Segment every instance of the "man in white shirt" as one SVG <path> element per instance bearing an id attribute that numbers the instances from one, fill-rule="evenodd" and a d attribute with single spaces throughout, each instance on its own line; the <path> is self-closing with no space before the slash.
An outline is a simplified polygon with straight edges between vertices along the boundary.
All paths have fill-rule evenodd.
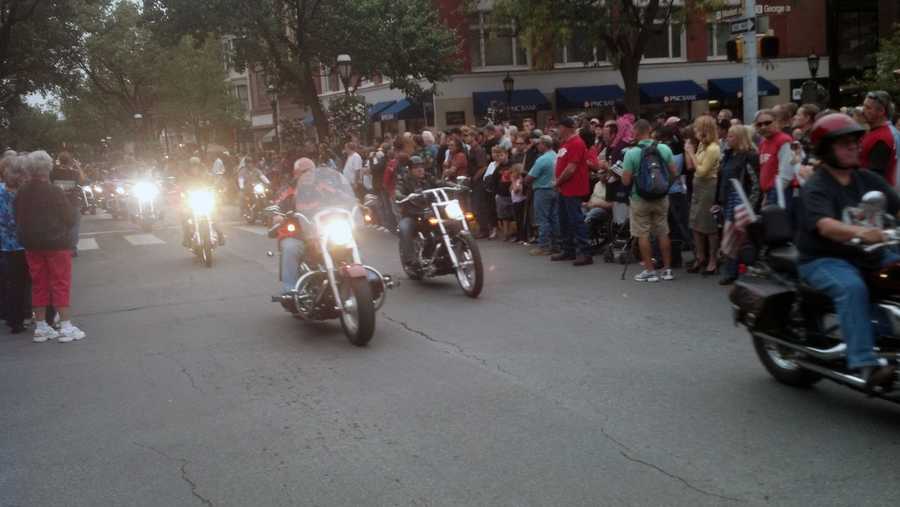
<path id="1" fill-rule="evenodd" d="M 356 143 L 352 141 L 345 144 L 344 154 L 346 155 L 346 159 L 343 170 L 343 174 L 354 189 L 358 189 L 361 183 L 363 163 L 362 158 L 358 152 L 358 147 Z"/>

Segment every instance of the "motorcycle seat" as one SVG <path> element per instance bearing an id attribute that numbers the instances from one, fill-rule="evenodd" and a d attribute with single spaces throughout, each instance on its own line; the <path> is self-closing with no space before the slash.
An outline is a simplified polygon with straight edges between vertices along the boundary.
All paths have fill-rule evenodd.
<path id="1" fill-rule="evenodd" d="M 779 272 L 796 275 L 799 262 L 799 252 L 795 246 L 791 245 L 785 245 L 770 249 L 767 256 L 769 264 L 773 269 Z"/>

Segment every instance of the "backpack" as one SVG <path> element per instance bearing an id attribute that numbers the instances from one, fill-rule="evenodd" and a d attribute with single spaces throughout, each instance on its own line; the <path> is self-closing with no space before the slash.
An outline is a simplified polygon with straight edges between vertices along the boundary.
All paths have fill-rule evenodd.
<path id="1" fill-rule="evenodd" d="M 635 180 L 635 187 L 637 195 L 646 200 L 657 200 L 666 197 L 672 184 L 672 177 L 666 165 L 658 148 L 658 143 L 654 142 L 652 144 L 641 149 L 641 156 L 639 168 Z"/>

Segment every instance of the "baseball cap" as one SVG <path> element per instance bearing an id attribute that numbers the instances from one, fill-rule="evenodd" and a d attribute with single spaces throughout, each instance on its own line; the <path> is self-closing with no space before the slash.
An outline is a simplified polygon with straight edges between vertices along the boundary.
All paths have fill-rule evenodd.
<path id="1" fill-rule="evenodd" d="M 410 158 L 410 164 L 413 165 L 424 165 L 424 160 L 419 156 L 413 156 L 411 157 Z"/>
<path id="2" fill-rule="evenodd" d="M 569 128 L 575 128 L 576 124 L 575 119 L 571 117 L 567 116 L 565 117 L 564 117 L 559 121 L 559 125 L 562 126 Z"/>
<path id="3" fill-rule="evenodd" d="M 539 129 L 533 129 L 531 132 L 530 138 L 533 139 L 540 139 L 543 134 L 543 132 Z"/>
<path id="4" fill-rule="evenodd" d="M 600 124 L 600 120 L 597 118 L 591 118 L 590 120 L 590 124 L 595 126 Z"/>

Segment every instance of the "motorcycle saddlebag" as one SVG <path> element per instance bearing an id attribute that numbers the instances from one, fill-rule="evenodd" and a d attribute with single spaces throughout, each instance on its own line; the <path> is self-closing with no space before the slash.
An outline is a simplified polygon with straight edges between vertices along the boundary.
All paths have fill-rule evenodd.
<path id="1" fill-rule="evenodd" d="M 773 281 L 765 279 L 748 277 L 740 279 L 734 284 L 729 297 L 735 309 L 735 320 L 756 331 L 771 331 L 778 330 L 787 323 L 789 314 L 795 295 L 790 288 Z"/>

